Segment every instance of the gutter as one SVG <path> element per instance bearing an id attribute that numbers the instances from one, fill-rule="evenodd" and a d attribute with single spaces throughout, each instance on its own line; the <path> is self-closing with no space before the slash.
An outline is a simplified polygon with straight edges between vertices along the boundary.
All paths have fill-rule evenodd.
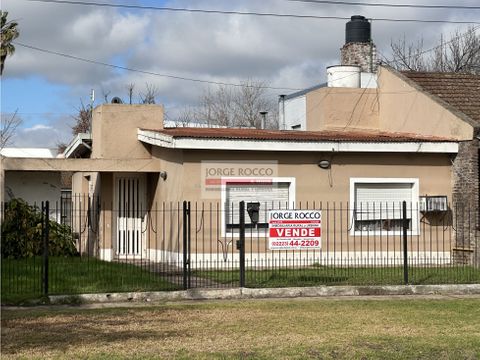
<path id="1" fill-rule="evenodd" d="M 197 150 L 253 151 L 305 152 L 345 152 L 350 153 L 355 152 L 374 153 L 458 153 L 459 146 L 457 142 L 433 142 L 423 141 L 383 142 L 338 141 L 302 141 L 280 140 L 242 139 L 218 138 L 205 138 L 175 137 L 153 131 L 138 129 L 138 140 L 153 145 L 165 148 Z"/>

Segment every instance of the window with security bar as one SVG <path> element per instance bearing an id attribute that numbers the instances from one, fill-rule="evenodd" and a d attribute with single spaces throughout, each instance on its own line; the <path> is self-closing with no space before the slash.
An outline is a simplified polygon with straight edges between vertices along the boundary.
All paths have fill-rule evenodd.
<path id="1" fill-rule="evenodd" d="M 417 232 L 418 211 L 417 207 L 418 197 L 418 179 L 367 179 L 352 179 L 351 184 L 352 218 L 353 223 L 352 230 L 354 234 L 373 233 L 387 233 L 400 234 L 403 228 L 403 213 L 402 204 L 404 200 L 407 205 L 407 210 L 408 230 L 413 234 Z"/>
<path id="2" fill-rule="evenodd" d="M 268 227 L 268 211 L 276 209 L 288 209 L 294 201 L 294 179 L 262 179 L 245 181 L 240 179 L 230 180 L 223 180 L 223 192 L 222 201 L 224 205 L 224 209 L 223 213 L 225 234 L 233 234 L 238 233 L 240 227 L 239 204 L 243 200 L 245 203 L 245 222 L 246 230 L 251 233 L 261 232 L 265 232 Z M 249 204 L 258 206 L 258 223 L 252 222 L 247 211 Z"/>

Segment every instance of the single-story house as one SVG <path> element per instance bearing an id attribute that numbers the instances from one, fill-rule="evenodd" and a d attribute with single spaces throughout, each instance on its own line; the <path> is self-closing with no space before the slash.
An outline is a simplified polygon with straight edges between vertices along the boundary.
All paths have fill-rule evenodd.
<path id="1" fill-rule="evenodd" d="M 267 210 L 275 208 L 323 208 L 325 216 L 332 207 L 342 211 L 324 222 L 332 231 L 322 244 L 323 256 L 351 258 L 353 253 L 360 258 L 380 256 L 396 261 L 400 245 L 395 238 L 400 236 L 400 201 L 405 200 L 409 205 L 408 217 L 410 234 L 418 239 L 435 230 L 422 228 L 422 220 L 437 221 L 439 227 L 445 226 L 444 213 L 422 214 L 417 207 L 421 195 L 442 196 L 452 200 L 452 162 L 459 150 L 458 140 L 453 137 L 394 132 L 357 130 L 341 131 L 337 130 L 303 131 L 208 128 L 162 128 L 162 107 L 153 105 L 136 106 L 112 104 L 99 106 L 94 111 L 91 154 L 89 159 L 74 159 L 78 161 L 90 161 L 94 171 L 78 171 L 73 178 L 73 193 L 83 193 L 83 201 L 97 197 L 101 203 L 95 226 L 99 256 L 108 260 L 124 257 L 139 257 L 158 261 L 178 257 L 181 253 L 181 225 L 173 213 L 181 208 L 181 201 L 190 200 L 195 208 L 196 236 L 203 236 L 194 251 L 198 257 L 210 256 L 219 242 L 223 247 L 234 246 L 232 240 L 238 236 L 238 201 L 260 202 L 259 224 L 249 229 L 249 237 L 257 239 L 254 247 L 264 249 Z M 413 246 L 416 251 L 433 253 L 438 260 L 449 256 L 451 248 L 439 248 L 422 242 Z M 356 203 L 364 203 L 366 207 L 390 203 L 392 208 L 353 209 Z M 365 237 L 374 235 L 378 237 L 369 245 L 378 249 L 377 254 L 367 251 Z M 350 251 L 342 254 L 326 251 L 335 248 L 342 242 Z M 328 221 L 338 223 L 336 231 Z M 261 251 L 255 251 L 260 260 Z M 390 240 L 381 236 L 390 235 Z"/>
<path id="2" fill-rule="evenodd" d="M 82 209 L 73 220 L 73 226 L 80 235 L 80 248 L 106 260 L 127 259 L 145 259 L 161 262 L 182 258 L 184 242 L 190 240 L 193 262 L 214 267 L 217 261 L 229 261 L 234 265 L 238 257 L 235 247 L 239 225 L 238 201 L 260 205 L 258 223 L 247 219 L 247 253 L 262 266 L 275 259 L 267 244 L 268 210 L 289 208 L 322 209 L 322 234 L 321 249 L 290 251 L 280 260 L 327 264 L 333 261 L 342 264 L 400 264 L 402 257 L 402 226 L 404 219 L 408 225 L 410 259 L 419 264 L 442 264 L 457 261 L 480 264 L 480 245 L 478 241 L 478 114 L 479 104 L 478 75 L 456 82 L 459 89 L 450 92 L 450 82 L 461 75 L 400 73 L 388 67 L 374 65 L 373 47 L 368 33 L 360 39 L 347 35 L 347 41 L 342 50 L 342 65 L 328 69 L 328 83 L 281 97 L 279 102 L 280 130 L 185 127 L 181 128 L 163 128 L 163 106 L 108 104 L 94 108 L 91 136 L 77 136 L 67 148 L 66 159 L 4 159 L 4 172 L 21 171 L 75 171 L 72 180 L 73 207 Z M 184 201 L 191 201 L 188 236 L 185 241 Z M 404 200 L 409 206 L 404 218 L 400 205 Z M 429 87 L 432 80 L 439 81 L 438 86 Z"/>

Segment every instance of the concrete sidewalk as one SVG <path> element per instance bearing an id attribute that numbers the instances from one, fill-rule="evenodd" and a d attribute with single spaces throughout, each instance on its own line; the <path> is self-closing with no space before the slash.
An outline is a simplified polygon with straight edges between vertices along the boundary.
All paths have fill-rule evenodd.
<path id="1" fill-rule="evenodd" d="M 464 284 L 460 285 L 408 285 L 386 286 L 333 286 L 303 287 L 275 288 L 245 288 L 223 289 L 191 289 L 182 291 L 160 292 L 145 292 L 98 294 L 94 294 L 50 296 L 50 304 L 68 303 L 68 299 L 75 300 L 81 303 L 124 302 L 137 302 L 187 300 L 228 299 L 272 298 L 318 297 L 327 296 L 360 296 L 381 295 L 385 296 L 408 295 L 480 295 L 480 284 Z"/>
<path id="2" fill-rule="evenodd" d="M 49 296 L 50 304 L 46 306 L 59 305 L 93 306 L 97 305 L 116 306 L 130 306 L 134 305 L 184 301 L 223 300 L 266 299 L 316 298 L 341 299 L 395 299 L 404 298 L 413 299 L 418 298 L 443 299 L 464 297 L 475 298 L 480 298 L 480 284 L 463 284 L 461 285 L 409 285 L 387 286 L 329 286 L 282 288 L 257 288 L 211 289 L 193 289 L 182 291 L 112 293 L 64 295 Z M 5 306 L 1 309 L 21 308 Z"/>

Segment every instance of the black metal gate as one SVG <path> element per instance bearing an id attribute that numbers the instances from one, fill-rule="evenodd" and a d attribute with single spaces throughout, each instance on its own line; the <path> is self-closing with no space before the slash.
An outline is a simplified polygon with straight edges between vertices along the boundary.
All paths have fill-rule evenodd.
<path id="1" fill-rule="evenodd" d="M 192 281 L 192 238 L 191 240 L 192 226 L 192 213 L 191 202 L 184 201 L 182 209 L 183 217 L 182 226 L 183 252 L 183 289 L 187 290 L 191 288 L 200 287 L 205 284 L 202 280 L 199 285 L 198 279 L 205 270 L 200 266 L 200 271 L 193 271 L 200 276 L 193 276 L 196 281 Z M 238 281 L 235 281 L 236 276 L 232 276 L 232 280 L 229 286 L 235 286 L 236 282 L 239 287 L 245 287 L 245 206 L 245 202 L 239 202 L 239 222 L 240 220 L 239 236 L 235 243 L 235 248 L 232 247 L 232 255 L 238 251 L 239 260 L 237 269 L 238 273 Z M 215 271 L 222 271 L 231 272 L 236 267 L 230 266 L 222 267 L 217 263 L 215 267 Z M 195 268 L 196 270 L 199 264 L 195 260 Z M 197 256 L 196 252 L 193 253 Z"/>
<path id="2" fill-rule="evenodd" d="M 236 205 L 238 206 L 239 225 L 238 240 L 235 241 L 235 247 L 232 246 L 232 259 L 238 254 L 238 262 L 233 267 L 227 264 L 224 266 L 218 263 L 214 265 L 214 271 L 218 274 L 225 272 L 230 273 L 229 287 L 244 287 L 248 286 L 246 274 L 246 268 L 256 278 L 258 274 L 269 271 L 274 273 L 277 270 L 295 273 L 295 269 L 309 267 L 305 261 L 295 262 L 288 262 L 288 251 L 271 251 L 265 248 L 265 254 L 279 254 L 279 261 L 261 265 L 259 270 L 256 262 L 252 256 L 252 245 L 250 248 L 250 253 L 246 254 L 246 245 L 245 232 L 246 228 L 245 209 L 245 202 L 243 201 L 237 204 L 232 204 L 232 208 Z M 206 269 L 197 259 L 197 247 L 193 253 L 195 260 L 192 259 L 192 212 L 195 219 L 198 217 L 198 211 L 193 211 L 190 202 L 184 201 L 182 209 L 183 213 L 183 227 L 182 231 L 183 245 L 183 289 L 188 289 L 201 287 L 205 287 L 205 281 L 198 281 L 199 278 L 215 278 L 209 268 Z M 403 284 L 409 284 L 409 268 L 414 263 L 409 258 L 409 227 L 408 208 L 407 204 L 404 200 L 401 204 L 401 234 L 399 238 L 401 245 L 399 245 L 400 261 L 396 267 L 402 275 L 403 279 Z M 385 267 L 385 264 L 368 264 L 367 262 L 366 267 L 375 266 Z M 217 285 L 214 280 L 210 285 L 216 286 Z M 359 267 L 364 267 L 366 264 L 359 264 Z M 339 268 L 344 268 L 341 262 Z M 334 263 L 333 268 L 339 265 Z M 348 263 L 347 268 L 352 267 Z M 232 237 L 232 242 L 236 238 Z M 192 281 L 192 276 L 196 280 Z"/>

